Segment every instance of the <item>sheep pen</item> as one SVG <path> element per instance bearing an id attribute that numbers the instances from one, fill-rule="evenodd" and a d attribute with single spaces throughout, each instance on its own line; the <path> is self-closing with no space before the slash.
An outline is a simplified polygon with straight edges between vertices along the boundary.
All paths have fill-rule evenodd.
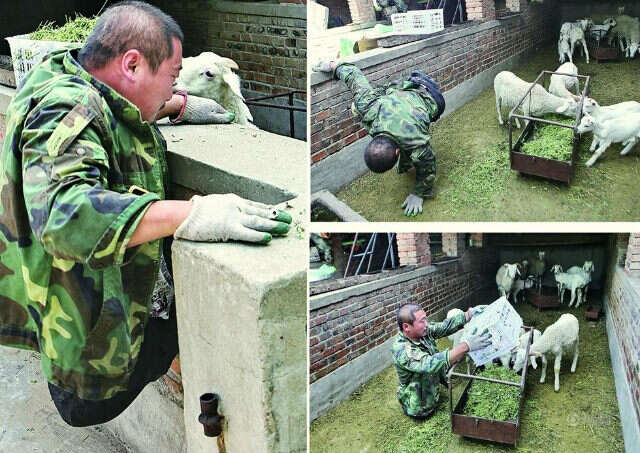
<path id="1" fill-rule="evenodd" d="M 580 357 L 576 373 L 570 373 L 571 360 L 563 360 L 561 370 L 562 385 L 559 393 L 554 391 L 552 378 L 544 384 L 538 384 L 542 367 L 528 370 L 518 447 L 465 438 L 452 434 L 448 406 L 448 392 L 442 391 L 441 406 L 428 421 L 415 421 L 405 416 L 396 399 L 397 375 L 392 365 L 362 386 L 346 401 L 311 424 L 310 437 L 311 452 L 317 453 L 337 451 L 346 452 L 416 453 L 421 452 L 440 453 L 521 452 L 534 453 L 563 452 L 568 453 L 590 451 L 604 453 L 616 453 L 624 450 L 622 432 L 611 365 L 606 329 L 604 321 L 593 324 L 585 320 L 585 306 L 571 311 L 579 320 L 581 336 Z M 556 321 L 564 310 L 538 311 L 527 303 L 515 307 L 526 323 L 541 330 Z M 437 341 L 440 349 L 450 347 L 450 342 L 445 338 Z"/>
<path id="2" fill-rule="evenodd" d="M 414 171 L 399 176 L 394 170 L 383 174 L 368 172 L 353 181 L 337 193 L 337 197 L 370 221 L 599 221 L 607 220 L 628 221 L 640 219 L 640 206 L 636 202 L 637 182 L 640 175 L 640 151 L 637 146 L 628 156 L 620 156 L 621 144 L 616 144 L 590 169 L 584 165 L 591 155 L 588 149 L 592 135 L 583 136 L 579 145 L 575 173 L 570 186 L 534 176 L 522 176 L 509 168 L 508 127 L 498 125 L 493 88 L 489 88 L 455 112 L 439 120 L 432 128 L 432 144 L 437 160 L 437 179 L 434 187 L 436 194 L 435 199 L 425 201 L 423 215 L 405 218 L 399 204 L 414 187 Z M 640 87 L 637 83 L 637 75 L 640 70 L 640 59 L 586 65 L 582 59 L 577 62 L 579 73 L 591 77 L 589 96 L 595 98 L 602 106 L 640 98 Z M 542 70 L 554 70 L 557 66 L 557 53 L 555 47 L 547 47 L 511 71 L 526 81 L 533 81 Z"/>

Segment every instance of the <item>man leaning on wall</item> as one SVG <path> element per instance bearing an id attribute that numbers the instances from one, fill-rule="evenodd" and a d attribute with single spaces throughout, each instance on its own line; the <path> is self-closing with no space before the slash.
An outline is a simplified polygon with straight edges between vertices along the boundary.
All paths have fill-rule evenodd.
<path id="1" fill-rule="evenodd" d="M 83 48 L 54 52 L 28 74 L 7 111 L 7 134 L 2 151 L 0 174 L 1 205 L 0 220 L 0 344 L 39 352 L 52 399 L 64 421 L 76 427 L 104 423 L 121 413 L 148 383 L 165 374 L 178 349 L 172 281 L 168 256 L 170 237 L 196 241 L 238 240 L 266 244 L 274 236 L 287 234 L 292 217 L 263 204 L 249 201 L 232 194 L 197 196 L 188 201 L 169 200 L 166 143 L 154 121 L 163 117 L 199 123 L 226 123 L 234 117 L 211 100 L 173 93 L 172 87 L 181 68 L 183 35 L 178 23 L 158 9 L 143 2 L 131 1 L 116 4 L 103 13 Z"/>
<path id="2" fill-rule="evenodd" d="M 393 363 L 398 375 L 398 383 L 397 396 L 405 414 L 415 419 L 425 420 L 437 410 L 440 397 L 439 384 L 446 385 L 446 374 L 452 365 L 463 358 L 466 353 L 489 346 L 491 335 L 485 332 L 469 334 L 463 337 L 461 342 L 450 349 L 439 351 L 435 340 L 452 334 L 463 328 L 465 324 L 484 310 L 488 305 L 479 305 L 439 323 L 428 322 L 426 314 L 420 306 L 415 304 L 405 304 L 397 310 L 397 319 L 399 331 L 392 346 Z"/>

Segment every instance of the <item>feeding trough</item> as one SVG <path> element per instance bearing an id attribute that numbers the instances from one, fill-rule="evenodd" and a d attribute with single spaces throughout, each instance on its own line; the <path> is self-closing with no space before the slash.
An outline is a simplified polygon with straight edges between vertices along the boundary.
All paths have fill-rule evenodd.
<path id="1" fill-rule="evenodd" d="M 448 383 L 450 407 L 451 427 L 453 433 L 467 437 L 508 444 L 516 446 L 519 438 L 521 422 L 521 416 L 524 398 L 524 392 L 528 367 L 524 366 L 519 383 L 454 372 L 459 362 L 451 368 L 448 374 Z M 469 397 L 469 389 L 474 381 L 486 381 L 494 385 L 505 385 L 519 387 L 518 400 L 518 410 L 515 419 L 506 421 L 477 417 L 464 414 L 464 409 Z M 457 402 L 453 402 L 453 377 L 468 379 Z M 533 327 L 524 327 L 529 333 L 529 340 L 527 344 L 525 353 L 528 358 L 530 346 L 533 340 Z"/>
<path id="2" fill-rule="evenodd" d="M 599 63 L 602 61 L 617 60 L 619 56 L 619 51 L 614 40 L 613 46 L 611 46 L 606 43 L 604 38 L 607 33 L 603 30 L 597 30 L 594 32 L 599 34 L 599 39 L 593 39 L 589 33 L 588 45 L 589 55 Z"/>
<path id="3" fill-rule="evenodd" d="M 562 305 L 559 300 L 557 293 L 557 288 L 543 287 L 542 286 L 542 290 L 539 294 L 537 290 L 526 290 L 527 299 L 530 304 L 536 307 L 540 310 L 547 308 L 558 308 Z"/>
<path id="4" fill-rule="evenodd" d="M 562 182 L 569 184 L 573 176 L 577 157 L 579 136 L 577 132 L 577 127 L 581 120 L 584 99 L 589 90 L 590 76 L 577 75 L 547 71 L 542 71 L 518 103 L 509 114 L 509 146 L 511 169 L 524 174 L 528 174 Z M 536 84 L 543 78 L 549 79 L 554 74 L 576 77 L 584 82 L 583 88 L 578 106 L 578 114 L 573 124 L 567 124 L 556 121 L 514 113 L 532 99 L 531 92 Z M 571 151 L 569 160 L 561 160 L 548 158 L 522 152 L 523 145 L 531 139 L 536 129 L 544 125 L 572 129 Z M 513 141 L 513 118 L 524 119 L 527 123 L 514 145 Z"/>

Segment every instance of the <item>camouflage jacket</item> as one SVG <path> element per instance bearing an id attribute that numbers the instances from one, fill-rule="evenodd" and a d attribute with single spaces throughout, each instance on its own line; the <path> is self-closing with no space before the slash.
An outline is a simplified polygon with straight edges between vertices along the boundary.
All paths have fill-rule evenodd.
<path id="1" fill-rule="evenodd" d="M 397 168 L 399 173 L 405 172 L 413 165 L 416 169 L 416 186 L 413 193 L 423 197 L 429 192 L 435 178 L 435 158 L 429 145 L 430 138 L 429 129 L 431 120 L 438 113 L 438 107 L 435 101 L 424 86 L 415 84 L 409 81 L 395 82 L 373 88 L 359 68 L 351 64 L 343 63 L 335 69 L 335 76 L 345 82 L 354 96 L 353 106 L 367 132 L 372 136 L 387 135 L 395 141 L 400 148 L 400 160 Z"/>
<path id="2" fill-rule="evenodd" d="M 435 340 L 442 337 L 450 335 L 462 328 L 466 322 L 465 314 L 463 313 L 439 323 L 428 323 L 426 335 L 417 342 L 400 333 L 396 337 L 392 347 L 393 362 L 399 379 L 397 394 L 398 399 L 406 415 L 417 417 L 425 417 L 431 414 L 437 407 L 439 399 L 439 391 L 438 384 L 446 378 L 446 374 L 451 365 L 449 358 L 449 349 L 439 353 Z"/>
<path id="3" fill-rule="evenodd" d="M 126 248 L 133 233 L 151 202 L 165 198 L 168 176 L 165 155 L 166 144 L 156 126 L 143 121 L 137 107 L 85 71 L 74 58 L 76 50 L 55 52 L 30 72 L 8 108 L 6 137 L 2 149 L 0 175 L 0 344 L 40 351 L 44 373 L 48 381 L 84 399 L 95 400 L 110 398 L 116 392 L 125 389 L 141 348 L 151 295 L 158 271 L 162 242 L 154 241 L 132 248 Z"/>

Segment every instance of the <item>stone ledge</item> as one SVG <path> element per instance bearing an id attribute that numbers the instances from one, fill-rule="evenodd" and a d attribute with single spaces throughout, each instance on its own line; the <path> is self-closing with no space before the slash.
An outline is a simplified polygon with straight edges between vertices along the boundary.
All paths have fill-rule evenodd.
<path id="1" fill-rule="evenodd" d="M 242 2 L 220 1 L 211 2 L 215 10 L 219 12 L 235 13 L 249 15 L 259 15 L 272 17 L 301 19 L 306 21 L 307 16 L 306 11 L 306 5 L 296 4 L 280 4 L 257 2 Z"/>

